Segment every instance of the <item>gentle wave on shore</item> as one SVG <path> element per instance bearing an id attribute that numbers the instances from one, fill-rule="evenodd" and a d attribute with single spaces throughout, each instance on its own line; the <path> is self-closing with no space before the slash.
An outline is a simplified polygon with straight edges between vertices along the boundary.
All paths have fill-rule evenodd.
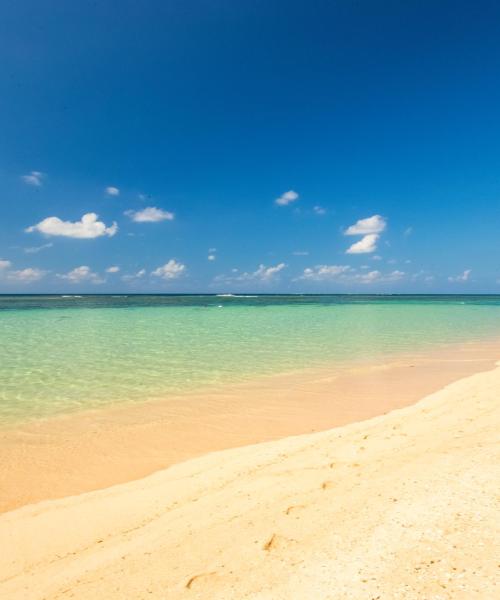
<path id="1" fill-rule="evenodd" d="M 66 294 L 47 296 L 0 296 L 0 419 L 6 423 L 120 403 L 146 400 L 243 381 L 256 377 L 330 364 L 341 364 L 428 349 L 440 344 L 477 340 L 500 335 L 500 296 L 274 296 L 188 296 L 170 295 L 148 296 L 83 296 Z"/>

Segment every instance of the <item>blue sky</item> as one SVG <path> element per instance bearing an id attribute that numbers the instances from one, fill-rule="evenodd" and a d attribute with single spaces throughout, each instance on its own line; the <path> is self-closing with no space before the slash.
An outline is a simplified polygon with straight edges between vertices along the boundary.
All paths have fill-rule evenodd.
<path id="1" fill-rule="evenodd" d="M 0 4 L 0 292 L 226 292 L 500 292 L 500 5 L 496 2 L 425 1 L 195 1 L 19 1 Z"/>

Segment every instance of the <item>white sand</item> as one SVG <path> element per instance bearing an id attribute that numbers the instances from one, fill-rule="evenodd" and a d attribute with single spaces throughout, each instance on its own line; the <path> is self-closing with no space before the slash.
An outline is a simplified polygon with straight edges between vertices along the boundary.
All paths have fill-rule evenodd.
<path id="1" fill-rule="evenodd" d="M 471 599 L 492 600 L 500 597 L 498 574 L 499 545 L 500 419 L 500 368 L 463 379 L 411 406 L 374 419 L 332 430 L 209 454 L 166 469 L 145 479 L 81 495 L 31 505 L 0 516 L 0 597 L 11 600 L 70 598 L 103 599 L 297 599 Z"/>

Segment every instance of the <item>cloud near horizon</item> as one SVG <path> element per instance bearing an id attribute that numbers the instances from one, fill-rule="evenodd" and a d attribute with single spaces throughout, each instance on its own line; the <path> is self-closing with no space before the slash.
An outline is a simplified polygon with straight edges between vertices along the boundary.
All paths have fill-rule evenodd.
<path id="1" fill-rule="evenodd" d="M 344 265 L 318 265 L 312 268 L 306 268 L 301 276 L 296 279 L 303 280 L 322 281 L 335 279 L 351 270 L 351 267 Z"/>
<path id="2" fill-rule="evenodd" d="M 57 274 L 58 278 L 67 280 L 75 284 L 83 282 L 89 282 L 95 284 L 100 284 L 106 281 L 96 273 L 91 270 L 89 266 L 83 265 L 79 267 L 77 267 L 65 274 Z"/>
<path id="3" fill-rule="evenodd" d="M 142 268 L 133 274 L 126 274 L 121 277 L 122 281 L 127 282 L 131 282 L 139 280 L 143 278 L 146 274 L 146 269 Z"/>
<path id="4" fill-rule="evenodd" d="M 471 269 L 467 269 L 461 274 L 456 276 L 452 276 L 448 277 L 448 281 L 454 283 L 467 282 L 470 278 L 472 271 Z"/>
<path id="5" fill-rule="evenodd" d="M 215 277 L 212 283 L 216 284 L 220 283 L 225 284 L 235 284 L 248 282 L 261 283 L 269 283 L 275 280 L 283 269 L 284 269 L 288 266 L 284 263 L 278 263 L 277 265 L 271 266 L 260 264 L 256 270 L 252 272 L 245 272 L 239 273 L 239 269 L 232 269 L 233 275 L 226 275 L 222 274 Z"/>
<path id="6" fill-rule="evenodd" d="M 48 217 L 37 224 L 26 228 L 24 232 L 31 233 L 36 231 L 49 236 L 59 236 L 80 239 L 91 239 L 103 236 L 113 237 L 119 229 L 115 221 L 109 228 L 102 222 L 98 220 L 98 215 L 95 213 L 88 213 L 83 215 L 80 221 L 73 222 L 69 221 L 64 221 L 59 218 L 54 216 Z"/>
<path id="7" fill-rule="evenodd" d="M 25 269 L 10 271 L 7 272 L 7 279 L 11 281 L 22 283 L 30 283 L 38 281 L 44 277 L 46 273 L 46 271 L 36 268 L 25 268 Z"/>
<path id="8" fill-rule="evenodd" d="M 181 277 L 184 273 L 185 275 L 186 267 L 183 263 L 178 262 L 174 259 L 170 259 L 168 262 L 154 270 L 151 274 L 154 276 L 159 277 L 165 280 L 172 280 Z"/>
<path id="9" fill-rule="evenodd" d="M 36 268 L 29 267 L 24 269 L 16 270 L 9 270 L 12 265 L 11 261 L 3 259 L 0 259 L 0 273 L 1 279 L 21 283 L 29 283 L 37 281 L 43 278 L 47 271 Z"/>
<path id="10" fill-rule="evenodd" d="M 348 284 L 357 283 L 364 284 L 390 282 L 401 280 L 405 277 L 406 273 L 396 270 L 385 274 L 378 270 L 366 271 L 367 266 L 363 264 L 361 273 L 355 268 L 345 265 L 319 265 L 304 269 L 303 273 L 293 281 L 299 281 L 301 280 L 319 282 L 336 281 Z"/>

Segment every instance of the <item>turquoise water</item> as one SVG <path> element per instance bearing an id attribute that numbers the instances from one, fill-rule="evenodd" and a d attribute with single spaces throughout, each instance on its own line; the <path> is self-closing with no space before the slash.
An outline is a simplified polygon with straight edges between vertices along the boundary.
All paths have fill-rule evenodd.
<path id="1" fill-rule="evenodd" d="M 245 297 L 191 296 L 0 296 L 0 421 L 7 423 L 126 401 L 137 402 L 269 374 L 332 363 L 379 357 L 389 353 L 420 351 L 438 344 L 500 336 L 500 296 L 249 296 Z"/>

